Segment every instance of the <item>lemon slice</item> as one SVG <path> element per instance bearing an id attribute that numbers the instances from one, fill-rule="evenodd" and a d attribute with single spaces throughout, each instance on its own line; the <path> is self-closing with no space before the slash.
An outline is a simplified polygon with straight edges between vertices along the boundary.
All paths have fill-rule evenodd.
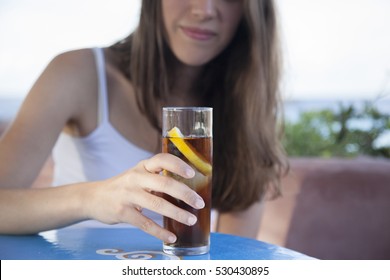
<path id="1" fill-rule="evenodd" d="M 206 176 L 211 175 L 212 171 L 212 167 L 211 164 L 203 160 L 196 151 L 190 144 L 186 142 L 180 130 L 176 127 L 174 127 L 167 133 L 170 141 L 175 145 L 178 150 L 182 153 L 193 166 Z"/>

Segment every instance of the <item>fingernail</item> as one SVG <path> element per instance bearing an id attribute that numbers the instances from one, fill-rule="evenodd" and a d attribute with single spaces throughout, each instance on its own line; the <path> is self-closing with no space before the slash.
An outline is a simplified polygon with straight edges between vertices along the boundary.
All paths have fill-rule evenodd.
<path id="1" fill-rule="evenodd" d="M 187 177 L 190 177 L 191 178 L 195 176 L 195 171 L 193 169 L 189 168 L 187 168 L 185 174 L 186 172 Z"/>
<path id="2" fill-rule="evenodd" d="M 187 224 L 190 225 L 194 225 L 196 223 L 197 219 L 195 216 L 190 216 L 187 220 Z"/>
<path id="3" fill-rule="evenodd" d="M 195 203 L 196 208 L 200 209 L 205 207 L 205 204 L 203 200 L 201 199 L 197 199 Z"/>
<path id="4" fill-rule="evenodd" d="M 176 240 L 176 236 L 172 235 L 168 237 L 168 242 L 170 243 L 174 243 Z"/>

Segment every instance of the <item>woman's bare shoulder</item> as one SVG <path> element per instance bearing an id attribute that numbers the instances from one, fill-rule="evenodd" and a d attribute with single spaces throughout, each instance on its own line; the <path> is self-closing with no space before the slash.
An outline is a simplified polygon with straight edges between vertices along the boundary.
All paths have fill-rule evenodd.
<path id="1" fill-rule="evenodd" d="M 47 69 L 57 75 L 59 74 L 63 75 L 62 78 L 67 79 L 72 79 L 73 84 L 78 81 L 88 85 L 91 80 L 96 80 L 96 66 L 94 57 L 93 53 L 91 49 L 79 49 L 65 52 L 58 55 L 52 59 L 47 68 Z"/>
<path id="2" fill-rule="evenodd" d="M 91 49 L 81 49 L 79 50 L 74 50 L 62 53 L 54 57 L 49 63 L 32 87 L 24 103 L 27 105 L 23 106 L 30 111 L 37 111 L 38 104 L 41 112 L 47 116 L 55 114 L 56 118 L 61 118 L 61 123 L 67 123 L 73 120 L 77 122 L 84 120 L 86 115 L 95 114 L 91 110 L 96 107 L 97 97 L 96 93 L 98 88 L 97 81 L 96 66 L 93 53 Z"/>
<path id="3" fill-rule="evenodd" d="M 97 83 L 96 66 L 93 53 L 91 49 L 81 49 L 64 52 L 58 55 L 53 58 L 37 81 L 36 85 L 39 89 L 40 94 L 46 94 L 55 95 L 60 99 L 66 98 L 69 102 L 73 100 L 74 101 L 72 106 L 79 104 L 85 102 L 96 95 Z"/>

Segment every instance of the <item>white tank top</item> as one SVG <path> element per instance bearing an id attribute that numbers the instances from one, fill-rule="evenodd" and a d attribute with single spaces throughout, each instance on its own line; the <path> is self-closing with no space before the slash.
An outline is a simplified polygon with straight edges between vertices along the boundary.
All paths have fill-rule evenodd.
<path id="1" fill-rule="evenodd" d="M 61 133 L 53 150 L 54 170 L 53 186 L 57 186 L 82 182 L 103 180 L 117 175 L 133 167 L 140 161 L 151 157 L 153 154 L 134 145 L 121 135 L 110 122 L 109 118 L 107 86 L 104 55 L 103 49 L 99 48 L 93 49 L 97 68 L 98 82 L 98 127 L 85 137 L 75 137 L 65 133 Z M 160 216 L 150 211 L 144 210 L 147 215 L 158 222 L 162 219 Z"/>

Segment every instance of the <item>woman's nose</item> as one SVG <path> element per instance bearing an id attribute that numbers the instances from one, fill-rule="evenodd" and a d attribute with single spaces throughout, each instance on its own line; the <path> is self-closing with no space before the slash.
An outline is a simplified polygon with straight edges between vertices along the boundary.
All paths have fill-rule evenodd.
<path id="1" fill-rule="evenodd" d="M 192 0 L 191 3 L 191 15 L 199 20 L 207 20 L 212 18 L 216 16 L 216 9 L 215 0 Z"/>

